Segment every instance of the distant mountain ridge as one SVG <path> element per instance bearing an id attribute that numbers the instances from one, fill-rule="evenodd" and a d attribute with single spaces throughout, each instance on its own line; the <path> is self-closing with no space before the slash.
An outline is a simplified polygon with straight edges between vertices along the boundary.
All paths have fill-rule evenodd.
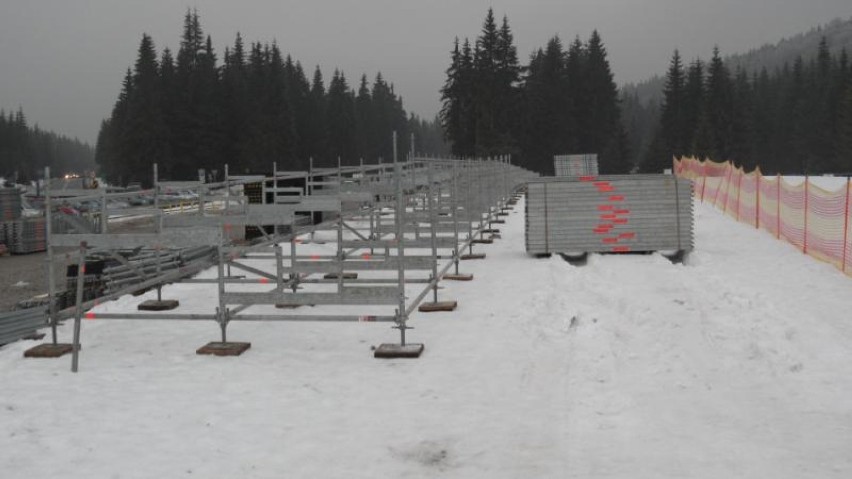
<path id="1" fill-rule="evenodd" d="M 845 20 L 837 18 L 826 24 L 781 40 L 775 44 L 767 44 L 744 53 L 724 56 L 725 63 L 732 72 L 738 67 L 745 69 L 750 74 L 759 72 L 764 68 L 771 73 L 773 70 L 783 68 L 785 63 L 792 64 L 800 55 L 806 63 L 816 56 L 820 40 L 825 37 L 832 55 L 838 54 L 845 49 L 848 54 L 852 55 L 852 17 Z M 659 102 L 661 98 L 664 84 L 664 77 L 656 75 L 649 79 L 635 84 L 627 84 L 623 86 L 624 93 L 630 95 L 637 95 L 641 104 L 646 106 L 649 101 Z M 708 55 L 704 60 L 710 59 Z"/>

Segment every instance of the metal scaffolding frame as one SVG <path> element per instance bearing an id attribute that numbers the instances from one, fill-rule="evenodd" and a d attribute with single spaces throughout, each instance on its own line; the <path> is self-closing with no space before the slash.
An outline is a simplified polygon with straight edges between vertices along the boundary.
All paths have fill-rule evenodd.
<path id="1" fill-rule="evenodd" d="M 86 223 L 53 216 L 54 205 L 49 188 L 45 193 L 48 247 L 48 289 L 51 300 L 46 310 L 53 344 L 57 344 L 57 323 L 73 317 L 72 370 L 77 371 L 81 320 L 96 315 L 86 310 L 126 294 L 157 288 L 159 299 L 162 285 L 173 282 L 217 284 L 217 305 L 211 313 L 97 313 L 97 319 L 212 320 L 218 323 L 223 344 L 227 341 L 227 325 L 232 321 L 389 321 L 400 331 L 400 344 L 405 346 L 409 315 L 429 296 L 438 303 L 438 284 L 451 269 L 459 274 L 459 261 L 472 254 L 475 244 L 492 241 L 488 235 L 512 202 L 513 196 L 534 174 L 510 164 L 507 158 L 476 160 L 434 159 L 410 155 L 406 161 L 398 161 L 395 154 L 394 162 L 331 168 L 311 168 L 306 172 L 281 172 L 274 163 L 271 177 L 231 177 L 225 168 L 225 180 L 219 183 L 161 182 L 154 166 L 154 188 L 141 193 L 154 195 L 153 208 L 134 211 L 153 218 L 152 232 L 127 234 L 110 232 L 108 201 L 140 193 L 79 192 L 74 200 L 97 199 L 100 203 L 99 221 Z M 97 252 L 116 259 L 133 281 L 126 281 L 103 297 L 84 300 L 86 258 Z M 73 307 L 57 308 L 53 261 L 59 249 L 76 248 L 77 274 Z M 393 314 L 299 314 L 293 311 L 253 312 L 248 309 L 256 304 L 289 307 L 323 305 L 395 308 Z M 163 188 L 197 190 L 198 197 L 192 213 L 170 216 L 162 203 Z M 335 233 L 336 252 L 326 256 L 298 254 L 300 249 L 317 242 L 315 233 Z M 186 264 L 165 263 L 163 251 L 177 248 L 209 248 L 210 254 L 199 254 Z M 264 200 L 261 204 L 249 203 L 236 189 L 260 181 Z M 234 237 L 233 231 L 242 226 L 257 226 L 263 237 L 249 244 Z M 147 254 L 144 261 L 133 265 L 118 252 L 129 247 Z M 206 279 L 189 277 L 216 265 L 216 277 Z M 263 285 L 264 291 L 237 291 L 232 288 L 246 284 Z M 247 263 L 258 259 L 272 262 L 271 271 Z M 387 272 L 383 277 L 357 278 L 360 272 Z M 304 187 L 278 186 L 289 179 L 303 181 Z M 423 285 L 416 294 L 406 297 L 406 285 Z M 429 274 L 425 279 L 412 274 L 419 271 Z M 428 250 L 428 254 L 410 252 L 414 249 Z M 268 192 L 273 200 L 265 205 Z M 331 286 L 333 291 L 316 291 Z M 64 222 L 63 229 L 53 227 Z M 263 226 L 273 226 L 271 233 Z M 244 274 L 232 275 L 234 269 Z"/>

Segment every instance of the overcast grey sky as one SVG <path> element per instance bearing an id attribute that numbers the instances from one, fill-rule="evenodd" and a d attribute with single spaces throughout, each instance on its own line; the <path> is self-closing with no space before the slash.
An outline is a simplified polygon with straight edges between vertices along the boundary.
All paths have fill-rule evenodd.
<path id="1" fill-rule="evenodd" d="M 852 17 L 852 0 L 465 0 L 197 0 L 190 2 L 161 0 L 0 0 L 0 109 L 23 108 L 31 123 L 94 143 L 101 120 L 109 114 L 117 96 L 125 69 L 132 65 L 143 31 L 152 36 L 159 51 L 166 45 L 176 51 L 186 7 L 197 7 L 205 32 L 211 35 L 220 60 L 226 45 L 231 45 L 238 30 L 246 41 L 275 41 L 310 71 L 319 63 L 328 80 L 335 67 L 343 70 L 352 84 L 365 72 L 371 78 L 378 71 L 396 85 L 396 91 L 404 97 L 406 109 L 429 118 L 439 110 L 439 93 L 454 36 L 475 38 L 489 5 L 498 16 L 508 15 L 522 61 L 556 33 L 567 41 L 578 35 L 585 40 L 596 27 L 602 35 L 618 83 L 637 81 L 665 71 L 673 49 L 678 47 L 686 58 L 709 57 L 714 43 L 726 54 L 737 53 L 796 34 L 837 17 Z"/>

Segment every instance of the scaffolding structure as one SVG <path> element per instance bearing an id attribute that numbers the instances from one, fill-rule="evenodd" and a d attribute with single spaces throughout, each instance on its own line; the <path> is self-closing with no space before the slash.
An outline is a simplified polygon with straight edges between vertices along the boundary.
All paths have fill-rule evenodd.
<path id="1" fill-rule="evenodd" d="M 311 168 L 306 172 L 281 172 L 274 164 L 271 176 L 231 177 L 225 168 L 225 181 L 213 184 L 160 182 L 155 164 L 153 188 L 141 193 L 153 196 L 152 208 L 133 210 L 135 216 L 147 218 L 147 231 L 112 232 L 109 202 L 141 192 L 81 194 L 75 200 L 98 200 L 102 208 L 89 220 L 64 218 L 47 189 L 46 200 L 49 298 L 56 298 L 57 288 L 53 281 L 56 257 L 63 254 L 77 261 L 73 304 L 63 306 L 52 300 L 46 310 L 53 346 L 62 346 L 57 339 L 58 322 L 73 318 L 72 371 L 78 370 L 81 319 L 210 320 L 218 324 L 222 346 L 229 344 L 227 327 L 233 321 L 363 321 L 390 322 L 399 332 L 401 352 L 412 346 L 422 352 L 423 345 L 407 343 L 408 318 L 419 307 L 424 311 L 456 308 L 454 301 L 439 301 L 439 281 L 465 277 L 459 272 L 461 260 L 477 258 L 473 245 L 493 241 L 494 226 L 514 203 L 515 195 L 534 174 L 511 164 L 508 158 L 469 160 L 425 158 L 412 155 L 405 161 L 330 168 Z M 91 312 L 96 305 L 122 296 L 156 288 L 158 301 L 162 302 L 162 286 L 171 282 L 207 283 L 215 287 L 216 305 L 207 312 L 170 311 L 126 313 Z M 111 258 L 113 285 L 103 296 L 86 300 L 87 263 L 92 257 Z M 193 191 L 198 196 L 191 211 L 176 214 L 163 202 L 164 189 Z M 260 202 L 250 202 L 245 191 L 257 192 L 260 183 Z M 247 242 L 244 235 L 247 228 L 254 228 L 260 236 Z M 197 274 L 215 266 L 215 276 Z M 132 261 L 125 252 L 134 251 Z"/>

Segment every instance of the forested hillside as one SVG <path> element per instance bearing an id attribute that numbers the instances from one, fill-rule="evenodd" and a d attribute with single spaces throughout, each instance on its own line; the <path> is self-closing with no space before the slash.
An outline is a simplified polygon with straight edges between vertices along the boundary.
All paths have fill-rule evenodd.
<path id="1" fill-rule="evenodd" d="M 741 76 L 740 88 L 743 95 L 759 94 L 756 90 L 767 88 L 769 79 L 776 89 L 789 89 L 786 95 L 803 94 L 802 89 L 812 93 L 814 88 L 833 89 L 831 99 L 841 103 L 844 86 L 839 83 L 848 67 L 848 52 L 852 52 L 852 20 L 839 20 L 780 41 L 774 45 L 766 45 L 743 54 L 732 55 L 722 58 L 723 67 L 732 80 Z M 810 153 L 803 150 L 806 144 L 817 145 L 819 151 L 829 141 L 835 150 L 834 156 L 839 155 L 840 109 L 835 106 L 825 106 L 833 111 L 822 113 L 812 112 L 806 113 L 802 110 L 813 110 L 813 106 L 798 106 L 796 112 L 792 111 L 794 100 L 788 98 L 786 106 L 781 104 L 783 93 L 775 90 L 772 102 L 766 98 L 745 108 L 747 114 L 754 113 L 754 121 L 765 121 L 783 124 L 788 121 L 798 123 L 793 128 L 801 138 L 793 140 L 779 130 L 781 126 L 762 123 L 749 125 L 745 136 L 753 136 L 754 129 L 775 131 L 778 141 L 767 138 L 770 133 L 763 131 L 762 138 L 750 138 L 750 157 L 735 160 L 795 173 L 823 171 L 840 167 L 838 158 L 827 158 L 830 154 L 826 152 Z M 621 104 L 634 162 L 648 164 L 651 146 L 660 152 L 660 143 L 652 143 L 660 125 L 664 90 L 670 80 L 671 70 L 668 76 L 656 76 L 642 83 L 624 86 L 621 93 Z M 807 128 L 818 128 L 814 122 L 829 122 L 833 139 L 804 138 Z M 816 80 L 816 64 L 821 62 L 821 68 L 833 68 L 838 76 L 832 85 Z M 699 64 L 704 74 L 708 65 L 700 59 L 680 59 L 685 71 Z M 797 155 L 798 161 L 787 158 L 778 160 L 777 150 L 781 156 Z M 830 115 L 832 120 L 814 118 L 821 115 Z M 790 149 L 790 141 L 799 145 Z M 690 140 L 688 149 L 693 152 L 692 145 Z M 770 148 L 768 141 L 773 141 L 774 146 Z M 723 150 L 718 154 L 731 154 Z"/>

